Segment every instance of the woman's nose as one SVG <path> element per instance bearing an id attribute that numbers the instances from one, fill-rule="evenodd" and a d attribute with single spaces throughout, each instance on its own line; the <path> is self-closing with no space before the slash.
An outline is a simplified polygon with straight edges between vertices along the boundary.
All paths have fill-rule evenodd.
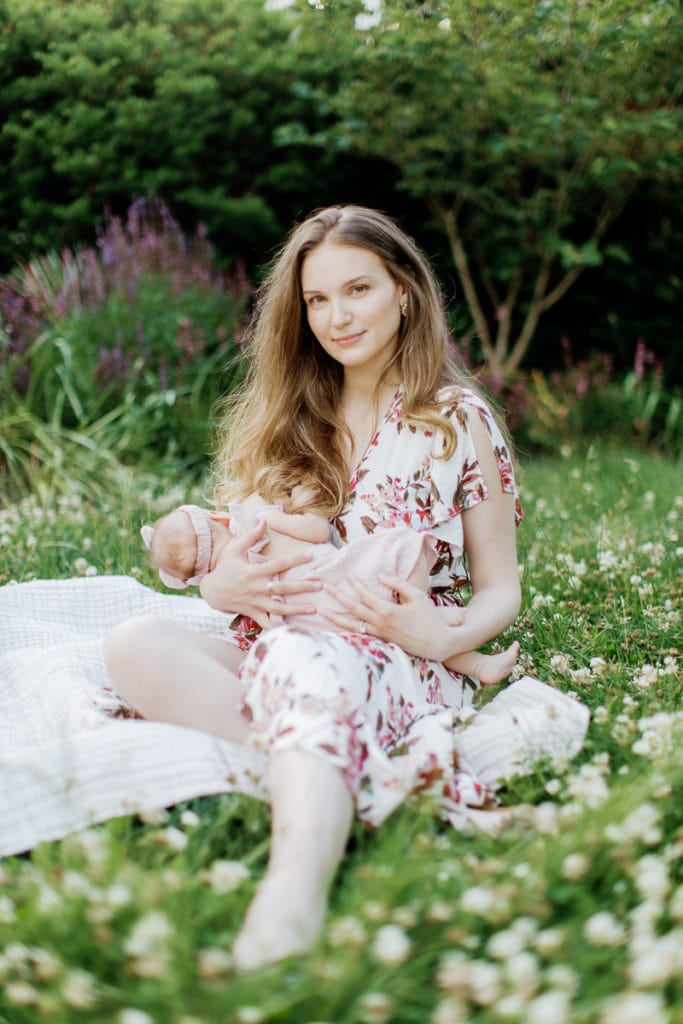
<path id="1" fill-rule="evenodd" d="M 332 301 L 332 321 L 334 325 L 346 325 L 350 320 L 350 312 L 342 299 Z"/>

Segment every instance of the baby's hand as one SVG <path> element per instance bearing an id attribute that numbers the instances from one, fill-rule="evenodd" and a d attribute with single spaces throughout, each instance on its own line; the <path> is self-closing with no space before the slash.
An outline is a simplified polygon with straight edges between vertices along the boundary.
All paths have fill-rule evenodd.
<path id="1" fill-rule="evenodd" d="M 467 612 L 465 608 L 457 605 L 451 606 L 439 606 L 439 611 L 445 622 L 448 626 L 461 626 L 465 621 Z"/>

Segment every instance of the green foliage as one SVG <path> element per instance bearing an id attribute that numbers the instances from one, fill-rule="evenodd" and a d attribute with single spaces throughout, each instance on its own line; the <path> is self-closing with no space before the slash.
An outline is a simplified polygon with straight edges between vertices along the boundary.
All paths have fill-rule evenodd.
<path id="1" fill-rule="evenodd" d="M 526 514 L 519 536 L 526 602 L 510 634 L 521 640 L 523 669 L 579 696 L 593 709 L 586 747 L 566 771 L 518 781 L 504 800 L 529 799 L 540 806 L 544 829 L 492 836 L 456 832 L 432 819 L 427 807 L 402 806 L 377 832 L 354 828 L 320 942 L 308 956 L 250 975 L 236 974 L 225 956 L 267 860 L 268 809 L 242 796 L 226 795 L 194 800 L 155 821 L 124 817 L 0 864 L 0 1017 L 15 1024 L 32 1024 L 39 1019 L 127 1024 L 158 1022 L 338 1024 L 425 1024 L 569 1021 L 584 1024 L 673 1024 L 683 1013 L 680 958 L 683 882 L 681 851 L 681 719 L 679 542 L 683 512 L 679 466 L 659 456 L 595 445 L 566 457 L 535 460 L 523 470 L 521 495 Z M 1 580 L 124 572 L 157 586 L 138 537 L 139 524 L 184 500 L 203 500 L 181 475 L 133 475 L 95 502 L 46 493 L 0 511 Z M 405 945 L 403 954 L 388 948 L 386 927 Z"/>
<path id="2" fill-rule="evenodd" d="M 475 334 L 492 373 L 507 377 L 519 366 L 543 314 L 565 294 L 585 268 L 599 266 L 605 258 L 628 260 L 628 249 L 610 249 L 603 236 L 641 183 L 652 180 L 674 184 L 682 178 L 680 84 L 681 18 L 674 1 L 644 5 L 638 0 L 535 2 L 500 0 L 488 3 L 436 0 L 417 5 L 401 0 L 388 0 L 374 15 L 360 14 L 357 3 L 341 0 L 309 10 L 308 21 L 313 46 L 323 43 L 345 68 L 339 88 L 328 100 L 339 122 L 310 142 L 389 157 L 400 171 L 400 187 L 425 200 L 448 239 Z"/>

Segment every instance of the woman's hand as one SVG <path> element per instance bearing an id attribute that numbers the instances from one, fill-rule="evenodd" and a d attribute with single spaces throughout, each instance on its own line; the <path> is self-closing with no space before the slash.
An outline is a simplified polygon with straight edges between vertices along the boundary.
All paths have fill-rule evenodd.
<path id="1" fill-rule="evenodd" d="M 383 640 L 397 644 L 409 654 L 438 661 L 442 661 L 454 652 L 453 628 L 459 623 L 454 622 L 448 623 L 442 612 L 426 595 L 423 590 L 399 577 L 380 576 L 380 581 L 399 596 L 400 603 L 382 599 L 356 578 L 349 576 L 348 581 L 352 593 L 326 583 L 324 588 L 345 608 L 345 613 L 322 612 L 327 618 L 341 628 L 353 632 L 366 632 Z M 462 621 L 463 615 L 452 616 Z M 360 628 L 365 622 L 365 629 Z"/>
<path id="2" fill-rule="evenodd" d="M 320 590 L 322 586 L 319 580 L 312 579 L 289 582 L 277 578 L 292 567 L 310 562 L 311 554 L 305 553 L 293 558 L 267 559 L 257 563 L 249 563 L 247 556 L 248 550 L 263 537 L 268 524 L 264 520 L 241 537 L 226 544 L 213 571 L 205 576 L 199 587 L 202 597 L 213 607 L 221 611 L 239 613 L 249 616 L 263 627 L 268 627 L 271 615 L 311 614 L 315 610 L 303 602 L 283 604 L 279 599 L 284 595 L 297 595 Z"/>

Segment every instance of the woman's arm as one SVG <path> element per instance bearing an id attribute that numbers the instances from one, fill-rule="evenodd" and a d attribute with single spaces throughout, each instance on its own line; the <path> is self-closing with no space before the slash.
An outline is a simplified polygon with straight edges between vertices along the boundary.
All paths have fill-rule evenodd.
<path id="1" fill-rule="evenodd" d="M 269 509 L 263 513 L 268 525 L 274 531 L 282 533 L 294 539 L 307 542 L 311 544 L 324 543 L 330 539 L 330 524 L 324 517 L 315 513 L 287 513 L 283 511 Z"/>
<path id="2" fill-rule="evenodd" d="M 488 498 L 463 513 L 464 540 L 472 586 L 472 595 L 463 624 L 449 626 L 427 595 L 418 588 L 396 577 L 382 577 L 382 581 L 398 593 L 401 604 L 396 604 L 377 597 L 357 580 L 349 580 L 354 597 L 336 588 L 333 592 L 347 610 L 347 615 L 333 618 L 341 627 L 358 630 L 361 620 L 366 621 L 368 633 L 398 644 L 409 653 L 448 663 L 450 659 L 463 652 L 473 650 L 496 636 L 512 622 L 518 612 L 521 598 L 517 561 L 513 496 L 502 491 L 496 459 L 489 436 L 475 411 L 470 416 L 470 430 L 488 493 Z"/>

